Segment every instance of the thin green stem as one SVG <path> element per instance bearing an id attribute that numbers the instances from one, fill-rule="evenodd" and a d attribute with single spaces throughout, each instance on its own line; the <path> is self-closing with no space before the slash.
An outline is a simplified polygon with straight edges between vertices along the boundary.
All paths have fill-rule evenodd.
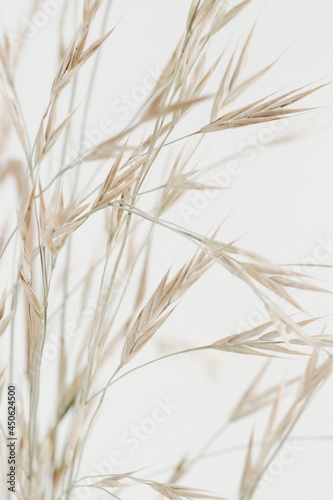
<path id="1" fill-rule="evenodd" d="M 183 350 L 168 354 L 152 360 L 136 367 L 126 372 L 114 380 L 114 373 L 104 388 L 100 390 L 91 397 L 90 396 L 89 400 L 85 403 L 88 404 L 96 397 L 102 393 L 104 395 L 107 389 L 111 386 L 118 382 L 125 377 L 137 371 L 138 370 L 166 359 L 183 354 L 187 354 L 187 353 L 212 349 L 211 345 L 205 345 L 207 346 L 202 346 L 194 348 L 191 348 Z"/>

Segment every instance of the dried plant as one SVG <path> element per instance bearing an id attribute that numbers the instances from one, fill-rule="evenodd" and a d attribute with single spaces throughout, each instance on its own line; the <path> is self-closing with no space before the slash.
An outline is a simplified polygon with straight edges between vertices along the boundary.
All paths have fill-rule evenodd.
<path id="1" fill-rule="evenodd" d="M 1 362 L 1 400 L 7 400 L 7 386 L 16 385 L 16 497 L 25 500 L 46 500 L 79 499 L 78 489 L 87 487 L 89 498 L 126 497 L 133 489 L 144 498 L 157 494 L 171 500 L 228 497 L 223 488 L 215 495 L 200 488 L 179 485 L 187 473 L 203 458 L 217 438 L 234 424 L 270 410 L 267 425 L 248 433 L 248 445 L 240 471 L 239 500 L 251 500 L 261 478 L 315 394 L 332 373 L 333 336 L 322 326 L 321 317 L 313 316 L 303 307 L 297 289 L 310 294 L 329 294 L 329 287 L 314 283 L 309 276 L 282 265 L 223 237 L 223 223 L 213 230 L 213 220 L 202 234 L 178 221 L 173 215 L 187 193 L 224 189 L 200 179 L 208 166 L 195 153 L 209 133 L 228 134 L 227 130 L 271 122 L 312 112 L 311 98 L 329 84 L 307 84 L 287 91 L 272 87 L 253 103 L 247 93 L 281 60 L 280 56 L 249 77 L 245 71 L 258 21 L 248 28 L 245 41 L 233 47 L 228 31 L 256 0 L 232 2 L 213 0 L 192 0 L 183 33 L 145 102 L 124 128 L 84 148 L 82 140 L 95 98 L 95 80 L 101 48 L 113 45 L 113 37 L 123 26 L 110 19 L 111 0 L 85 0 L 74 6 L 75 14 L 61 2 L 60 30 L 53 42 L 56 71 L 50 78 L 46 101 L 42 98 L 30 123 L 21 102 L 22 82 L 18 82 L 17 71 L 26 56 L 27 27 L 16 34 L 3 32 L 0 48 L 0 80 L 2 92 L 0 135 L 2 214 L 10 204 L 15 215 L 1 218 L 0 254 L 2 269 L 0 309 Z M 160 482 L 151 477 L 148 464 L 142 463 L 144 469 L 100 476 L 82 473 L 82 463 L 89 452 L 90 436 L 94 436 L 99 416 L 109 411 L 104 404 L 110 388 L 122 379 L 164 359 L 199 351 L 223 359 L 232 356 L 275 359 L 308 360 L 304 373 L 258 390 L 268 371 L 268 364 L 261 368 L 230 414 L 228 422 L 209 439 L 198 454 L 174 463 L 171 473 Z M 232 275 L 260 299 L 271 320 L 241 333 L 216 333 L 202 345 L 193 343 L 185 348 L 180 338 L 179 346 L 166 354 L 134 362 L 149 346 L 159 347 L 159 329 L 168 330 L 168 321 L 189 291 L 213 268 Z M 156 231 L 172 235 L 193 246 L 195 252 L 180 265 L 163 262 L 154 246 Z M 72 303 L 80 304 L 81 311 L 92 292 L 96 298 L 92 314 L 72 348 L 65 332 Z M 49 371 L 43 373 L 45 349 L 53 327 L 61 331 L 55 359 Z M 209 120 L 202 114 L 201 125 L 185 133 L 178 132 L 201 105 L 209 109 Z M 211 62 L 212 44 L 218 36 L 223 35 L 220 57 Z M 77 156 L 68 161 L 65 150 L 70 140 L 76 141 Z M 62 27 L 72 15 L 76 25 L 68 40 Z M 7 447 L 1 446 L 1 464 L 4 478 L 7 472 Z M 16 200 L 5 198 L 9 180 L 16 186 Z M 79 83 L 89 81 L 84 103 L 80 102 Z M 31 18 L 41 7 L 41 2 L 30 2 Z M 110 83 L 124 68 L 110 68 Z M 8 483 L 1 481 L 2 498 L 8 498 Z M 3 441 L 7 439 L 6 419 L 0 424 Z M 96 37 L 99 16 L 103 16 L 102 32 Z M 211 83 L 218 73 L 220 82 L 212 93 Z M 151 266 L 159 261 L 159 271 L 152 276 Z M 260 434 L 259 448 L 255 447 L 254 436 Z M 51 168 L 56 157 L 61 168 Z M 307 98 L 311 105 L 296 105 Z M 88 247 L 95 240 L 99 250 Z M 45 418 L 45 404 L 51 413 Z M 164 151 L 172 152 L 165 160 Z"/>

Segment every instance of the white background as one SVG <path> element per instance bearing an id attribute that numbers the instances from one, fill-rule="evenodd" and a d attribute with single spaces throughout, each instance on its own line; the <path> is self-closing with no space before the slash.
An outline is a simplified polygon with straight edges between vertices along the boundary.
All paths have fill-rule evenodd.
<path id="1" fill-rule="evenodd" d="M 227 188 L 200 210 L 193 200 L 193 192 L 185 195 L 183 202 L 199 211 L 186 221 L 180 208 L 167 213 L 166 218 L 199 232 L 207 232 L 228 216 L 220 232 L 220 240 L 227 242 L 240 237 L 238 244 L 283 264 L 300 264 L 313 256 L 321 241 L 332 237 L 332 111 L 326 108 L 290 121 L 280 133 L 273 132 L 274 141 L 262 142 L 273 133 L 270 125 L 213 134 L 205 141 L 196 158 L 202 168 L 234 154 L 241 173 L 233 178 Z M 261 360 L 238 355 L 217 353 L 179 356 L 149 367 L 121 382 L 110 390 L 83 464 L 82 473 L 97 473 L 96 464 L 107 461 L 112 451 L 119 450 L 125 460 L 114 472 L 131 471 L 147 465 L 153 466 L 141 473 L 165 481 L 169 473 L 153 476 L 154 472 L 175 463 L 186 455 L 194 455 L 226 419 L 235 404 L 262 364 Z M 299 87 L 310 82 L 332 80 L 332 24 L 333 8 L 331 0 L 268 0 L 264 2 L 255 1 L 210 48 L 209 61 L 214 61 L 225 47 L 244 39 L 257 18 L 257 25 L 245 71 L 248 76 L 274 59 L 290 45 L 282 59 L 243 99 L 245 103 L 286 87 Z M 107 26 L 117 28 L 104 46 L 96 77 L 87 130 L 94 130 L 103 118 L 109 118 L 119 130 L 126 124 L 114 110 L 115 100 L 141 86 L 148 72 L 164 65 L 180 37 L 185 24 L 189 1 L 164 0 L 114 1 Z M 249 323 L 253 318 L 266 319 L 257 304 L 258 300 L 237 280 L 219 269 L 214 268 L 186 296 L 152 343 L 134 362 L 141 363 L 170 351 L 212 342 L 229 333 L 235 333 L 243 322 Z M 269 500 L 330 500 L 333 484 L 331 469 L 333 463 L 332 440 L 301 441 L 304 449 L 293 462 L 267 481 L 265 489 L 253 498 Z M 232 500 L 236 499 L 247 446 L 252 430 L 260 432 L 269 415 L 262 411 L 259 418 L 249 418 L 230 427 L 212 447 L 215 451 L 240 445 L 243 449 L 210 457 L 199 462 L 181 483 L 207 489 Z M 58 31 L 60 13 L 41 28 L 26 46 L 17 73 L 18 90 L 29 129 L 36 130 L 56 68 L 55 41 Z M 151 289 L 156 285 L 171 264 L 175 270 L 192 250 L 174 235 L 164 230 L 157 230 L 152 255 Z M 332 436 L 332 383 L 326 385 L 294 430 L 296 436 Z M 132 453 L 121 441 L 122 434 L 152 415 L 158 400 L 169 398 L 178 408 Z M 26 3 L 1 0 L 1 21 L 3 28 L 15 32 L 23 18 L 28 18 Z M 304 370 L 304 360 L 273 361 L 267 376 L 267 386 Z M 83 232 L 77 240 L 74 267 L 78 273 L 86 261 L 86 256 L 97 249 L 98 227 L 91 226 L 96 232 L 96 241 Z M 329 297 L 301 293 L 294 294 L 313 315 L 330 314 L 332 304 Z M 209 120 L 209 107 L 203 106 L 174 134 L 174 138 L 195 130 Z M 328 87 L 307 99 L 305 106 L 320 106 L 332 104 L 332 88 Z M 252 159 L 238 151 L 241 143 L 259 137 L 260 149 Z M 84 100 L 90 66 L 84 71 L 75 104 Z M 10 189 L 1 192 L 1 202 L 10 210 L 13 194 Z M 332 278 L 326 268 L 312 273 L 326 284 Z M 163 154 L 160 161 L 161 175 L 172 151 L 178 152 L 177 147 Z M 44 391 L 45 415 L 53 393 Z M 222 66 L 213 79 L 212 90 L 217 86 L 222 73 Z M 67 9 L 78 12 L 82 2 L 71 2 Z M 99 35 L 102 13 L 95 20 L 95 35 Z M 75 131 L 69 139 L 74 150 L 78 140 Z M 70 34 L 74 24 L 68 21 L 64 28 Z M 123 498 L 138 498 L 134 491 Z M 69 319 L 76 321 L 75 306 Z M 323 264 L 333 263 L 328 254 Z M 287 140 L 295 134 L 300 137 L 294 141 Z M 221 173 L 223 165 L 213 171 Z M 51 368 L 45 371 L 51 379 Z"/>

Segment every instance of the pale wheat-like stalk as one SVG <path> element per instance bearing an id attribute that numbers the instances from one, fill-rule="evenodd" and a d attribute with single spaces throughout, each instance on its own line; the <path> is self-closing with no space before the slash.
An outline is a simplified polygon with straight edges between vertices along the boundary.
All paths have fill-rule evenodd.
<path id="1" fill-rule="evenodd" d="M 52 500 L 73 499 L 85 479 L 92 493 L 97 490 L 106 497 L 125 498 L 129 488 L 138 487 L 173 500 L 204 498 L 226 498 L 223 489 L 218 495 L 183 485 L 183 477 L 202 458 L 219 435 L 236 422 L 269 407 L 270 415 L 258 449 L 250 432 L 239 488 L 239 500 L 251 500 L 262 475 L 293 429 L 312 397 L 332 373 L 331 352 L 333 337 L 324 329 L 315 335 L 308 329 L 321 318 L 311 317 L 300 321 L 287 311 L 304 311 L 293 295 L 294 288 L 316 293 L 327 293 L 326 287 L 316 285 L 301 273 L 275 263 L 235 242 L 225 241 L 221 227 L 211 231 L 212 222 L 204 235 L 171 219 L 170 212 L 187 192 L 219 189 L 199 179 L 207 166 L 195 158 L 195 151 L 210 132 L 224 135 L 227 130 L 279 120 L 311 112 L 313 107 L 296 104 L 325 87 L 328 83 L 303 85 L 288 91 L 272 88 L 254 102 L 246 98 L 248 90 L 264 77 L 281 58 L 276 59 L 249 77 L 244 70 L 257 24 L 251 25 L 244 42 L 237 45 L 230 58 L 226 49 L 232 42 L 226 42 L 217 61 L 207 64 L 212 42 L 257 0 L 246 0 L 234 5 L 214 0 L 192 0 L 184 26 L 184 32 L 176 47 L 171 47 L 169 59 L 149 96 L 131 121 L 120 131 L 85 150 L 79 140 L 77 158 L 67 162 L 65 151 L 72 131 L 86 129 L 94 99 L 94 80 L 102 47 L 112 43 L 114 31 L 121 28 L 110 20 L 111 1 L 84 0 L 79 8 L 79 18 L 69 40 L 61 32 L 57 40 L 57 66 L 42 113 L 37 115 L 38 128 L 26 121 L 16 81 L 16 71 L 24 55 L 24 29 L 15 41 L 5 32 L 0 45 L 2 105 L 0 144 L 2 184 L 12 175 L 17 188 L 17 212 L 7 224 L 2 218 L 0 255 L 3 272 L 11 261 L 13 271 L 1 281 L 0 319 L 2 399 L 6 400 L 6 386 L 17 383 L 17 424 L 18 432 L 16 497 L 25 500 Z M 231 408 L 229 421 L 212 436 L 197 454 L 174 465 L 173 470 L 162 483 L 149 476 L 149 470 L 99 476 L 82 476 L 80 466 L 88 451 L 86 443 L 93 433 L 108 390 L 121 380 L 158 362 L 167 362 L 173 356 L 199 355 L 200 351 L 268 358 L 309 358 L 304 375 L 281 381 L 265 390 L 258 388 L 267 374 L 267 365 L 248 386 L 235 408 Z M 248 287 L 262 302 L 270 317 L 268 323 L 237 334 L 220 334 L 218 340 L 175 350 L 145 362 L 132 363 L 140 352 L 156 339 L 159 328 L 165 327 L 184 296 L 212 267 L 221 268 Z M 156 228 L 162 228 L 193 245 L 193 255 L 178 268 L 174 264 L 154 278 L 154 287 L 150 286 L 149 271 L 154 254 L 152 243 Z M 66 342 L 65 327 L 73 295 L 80 291 L 82 305 L 96 282 L 98 293 L 93 315 L 73 351 Z M 55 321 L 61 328 L 60 344 L 50 384 L 56 388 L 50 396 L 42 391 L 44 349 Z M 80 278 L 73 287 L 72 270 L 76 256 L 73 249 L 75 237 L 86 232 L 88 238 L 99 239 L 103 252 L 97 257 L 87 252 L 84 267 L 80 264 Z M 180 126 L 201 103 L 210 107 L 210 120 L 203 119 L 201 126 L 186 133 L 178 133 Z M 94 60 L 85 104 L 77 103 L 78 85 L 89 60 Z M 175 153 L 164 168 L 162 182 L 152 185 L 151 179 L 161 171 L 161 154 L 168 149 Z M 52 417 L 44 431 L 41 407 L 47 397 L 52 399 Z M 104 18 L 101 36 L 94 36 L 96 18 L 102 11 Z M 280 409 L 286 395 L 292 388 L 294 397 L 283 414 Z M 220 83 L 212 95 L 209 85 L 213 76 L 220 72 Z M 56 172 L 50 168 L 54 154 L 61 159 L 61 169 Z M 87 165 L 94 172 L 86 186 L 81 181 Z M 94 231 L 94 223 L 102 216 L 105 220 L 105 229 Z M 278 306 L 271 300 L 271 292 L 281 298 L 288 308 Z M 8 498 L 7 484 L 1 483 L 1 498 Z M 14 139 L 18 153 L 12 157 L 9 141 Z M 6 472 L 6 448 L 2 446 L 2 467 Z M 38 10 L 40 2 L 32 2 L 32 14 Z M 6 440 L 6 423 L 1 424 L 2 437 Z M 193 151 L 188 155 L 186 144 L 191 144 Z M 57 290 L 60 296 L 60 304 L 54 299 Z M 63 10 L 62 23 L 70 11 Z M 69 97 L 69 110 L 63 112 Z M 121 273 L 128 277 L 119 283 Z M 77 118 L 83 105 L 83 117 Z"/>

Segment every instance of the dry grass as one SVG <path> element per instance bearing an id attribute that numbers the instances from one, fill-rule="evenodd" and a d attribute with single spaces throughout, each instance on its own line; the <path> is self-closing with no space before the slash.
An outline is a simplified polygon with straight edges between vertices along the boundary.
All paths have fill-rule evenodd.
<path id="1" fill-rule="evenodd" d="M 308 112 L 314 108 L 294 106 L 327 84 L 305 86 L 286 92 L 275 88 L 259 100 L 240 107 L 237 101 L 272 68 L 277 59 L 248 78 L 243 74 L 256 24 L 251 29 L 244 43 L 237 46 L 229 59 L 224 53 L 209 67 L 206 61 L 211 41 L 240 15 L 253 0 L 246 0 L 233 7 L 214 0 L 193 0 L 182 36 L 149 97 L 133 120 L 120 132 L 84 150 L 71 162 L 63 161 L 59 173 L 49 168 L 53 154 L 64 158 L 68 137 L 75 126 L 86 129 L 89 110 L 84 113 L 81 124 L 75 119 L 82 106 L 75 106 L 77 84 L 88 61 L 97 57 L 104 43 L 112 44 L 113 28 L 95 39 L 91 36 L 96 16 L 106 3 L 101 0 L 85 0 L 70 41 L 58 39 L 60 59 L 42 116 L 38 116 L 38 128 L 35 132 L 25 120 L 16 86 L 15 72 L 24 54 L 22 43 L 13 44 L 7 35 L 2 38 L 0 50 L 2 102 L 0 145 L 1 165 L 0 180 L 3 184 L 12 176 L 17 188 L 17 213 L 15 227 L 8 227 L 5 220 L 1 220 L 2 231 L 6 236 L 0 247 L 1 262 L 14 257 L 13 273 L 1 285 L 0 315 L 1 355 L 1 390 L 4 398 L 7 384 L 18 381 L 17 367 L 24 360 L 26 371 L 18 386 L 18 420 L 17 497 L 26 500 L 56 500 L 73 498 L 82 481 L 80 465 L 87 452 L 85 445 L 104 406 L 103 402 L 110 387 L 133 372 L 170 357 L 197 351 L 218 351 L 222 357 L 230 355 L 294 359 L 308 357 L 308 363 L 304 374 L 259 392 L 258 387 L 266 373 L 266 367 L 259 373 L 230 414 L 229 422 L 213 436 L 195 457 L 176 463 L 169 479 L 161 483 L 145 477 L 150 472 L 130 471 L 105 477 L 88 476 L 90 487 L 115 498 L 126 498 L 127 488 L 141 487 L 173 500 L 204 498 L 224 498 L 224 491 L 216 495 L 177 484 L 209 449 L 215 438 L 233 423 L 270 407 L 271 413 L 258 450 L 254 448 L 251 432 L 239 489 L 239 500 L 251 500 L 262 475 L 293 429 L 315 392 L 332 373 L 331 352 L 333 337 L 323 330 L 313 335 L 308 327 L 322 318 L 311 317 L 300 321 L 286 311 L 305 312 L 293 295 L 295 289 L 318 293 L 327 293 L 302 274 L 288 269 L 233 242 L 220 241 L 221 228 L 201 234 L 168 219 L 168 210 L 177 206 L 186 192 L 219 188 L 199 181 L 205 166 L 187 153 L 183 143 L 199 144 L 207 134 L 279 120 Z M 150 343 L 154 343 L 158 331 L 168 320 L 185 295 L 213 266 L 222 268 L 249 287 L 262 301 L 272 321 L 239 334 L 225 335 L 217 341 L 176 351 L 130 368 L 126 366 Z M 162 228 L 193 244 L 195 252 L 178 270 L 175 265 L 156 279 L 153 290 L 148 279 L 151 260 L 159 257 L 153 254 L 152 239 L 156 228 Z M 93 283 L 99 283 L 93 317 L 85 327 L 77 350 L 71 350 L 65 340 L 65 328 L 73 294 L 80 290 L 83 305 Z M 77 234 L 92 231 L 95 219 L 105 215 L 105 232 L 99 236 L 104 249 L 101 260 L 87 256 L 77 284 L 72 291 L 73 242 Z M 41 392 L 42 365 L 45 347 L 55 320 L 62 333 L 52 376 L 52 417 L 43 431 L 42 399 L 48 396 Z M 202 102 L 211 106 L 210 122 L 185 136 L 177 135 L 178 125 Z M 162 184 L 152 186 L 148 179 L 159 168 L 161 152 L 172 144 L 176 154 L 169 164 Z M 94 174 L 85 190 L 80 181 L 81 170 L 91 164 Z M 213 96 L 208 89 L 211 78 L 222 66 L 222 79 Z M 287 389 L 294 389 L 294 399 L 283 415 L 280 408 Z M 11 157 L 7 149 L 11 137 L 20 149 L 19 157 Z M 71 92 L 71 108 L 64 114 L 63 98 Z M 286 307 L 278 307 L 271 299 L 271 292 L 282 298 Z M 93 75 L 87 101 L 94 103 Z M 146 199 L 153 192 L 155 196 L 153 206 L 148 207 Z M 60 306 L 53 299 L 56 289 L 61 292 Z M 125 316 L 119 316 L 124 303 L 130 304 Z M 119 272 L 130 278 L 121 282 L 119 292 Z M 131 279 L 134 269 L 139 269 L 139 279 Z M 2 498 L 7 498 L 6 485 L 2 482 Z M 104 28 L 110 22 L 105 12 Z"/>

